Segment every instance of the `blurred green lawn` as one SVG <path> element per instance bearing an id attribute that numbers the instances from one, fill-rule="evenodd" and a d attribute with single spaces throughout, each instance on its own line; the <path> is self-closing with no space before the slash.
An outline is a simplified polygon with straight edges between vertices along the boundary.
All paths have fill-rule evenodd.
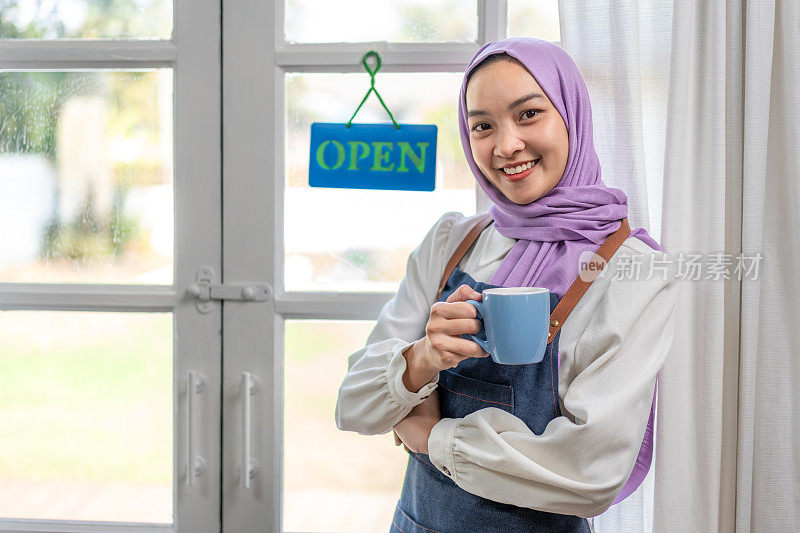
<path id="1" fill-rule="evenodd" d="M 94 480 L 172 484 L 172 322 L 170 314 L 148 314 L 8 311 L 0 314 L 0 424 L 3 434 L 0 444 L 0 478 Z"/>
<path id="2" fill-rule="evenodd" d="M 8 311 L 0 313 L 0 427 L 4 436 L 0 440 L 0 479 L 105 481 L 172 485 L 173 412 L 172 321 L 171 314 Z M 284 398 L 291 415 L 287 423 L 303 427 L 306 421 L 322 422 L 336 432 L 333 416 L 336 390 L 347 369 L 347 355 L 362 347 L 375 322 L 287 321 L 285 330 L 287 379 Z"/>
<path id="3" fill-rule="evenodd" d="M 333 424 L 334 420 L 333 410 L 339 383 L 347 372 L 347 358 L 350 354 L 363 346 L 374 325 L 374 321 L 300 321 L 290 320 L 285 323 L 285 400 L 287 408 L 300 415 L 317 418 Z M 337 374 L 332 374 L 321 368 L 323 360 L 331 358 L 339 361 Z M 305 376 L 292 376 L 292 368 L 301 369 Z M 324 376 L 312 375 L 318 372 L 324 372 Z"/>

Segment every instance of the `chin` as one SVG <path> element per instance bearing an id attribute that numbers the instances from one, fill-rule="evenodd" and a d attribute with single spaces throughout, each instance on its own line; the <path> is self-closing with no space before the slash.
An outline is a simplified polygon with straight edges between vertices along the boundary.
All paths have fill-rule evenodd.
<path id="1" fill-rule="evenodd" d="M 512 195 L 510 196 L 506 194 L 505 196 L 510 200 L 516 204 L 521 205 L 525 205 L 533 202 L 537 200 L 543 196 L 542 194 L 532 193 L 520 195 Z"/>
<path id="2" fill-rule="evenodd" d="M 527 183 L 525 190 L 520 189 L 516 190 L 509 190 L 508 184 L 504 183 L 501 184 L 490 180 L 490 181 L 499 192 L 510 201 L 518 205 L 525 205 L 533 202 L 548 194 L 549 190 L 541 192 L 540 187 L 530 187 L 533 185 L 540 185 L 533 183 Z M 527 180 L 527 176 L 523 181 L 523 182 Z"/>
<path id="3" fill-rule="evenodd" d="M 521 199 L 523 200 L 516 199 L 512 199 L 512 203 L 513 202 L 518 205 L 526 205 L 531 203 L 539 199 L 540 197 L 539 198 L 538 196 L 531 199 Z"/>

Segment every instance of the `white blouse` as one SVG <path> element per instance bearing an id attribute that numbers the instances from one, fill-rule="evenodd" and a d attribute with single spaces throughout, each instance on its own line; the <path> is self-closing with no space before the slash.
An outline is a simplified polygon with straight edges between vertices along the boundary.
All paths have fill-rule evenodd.
<path id="1" fill-rule="evenodd" d="M 428 442 L 430 461 L 464 490 L 494 501 L 561 514 L 591 517 L 606 511 L 626 482 L 639 454 L 650 412 L 656 377 L 672 344 L 679 282 L 671 256 L 652 249 L 636 237 L 628 237 L 578 303 L 560 329 L 558 379 L 560 408 L 563 415 L 550 421 L 541 435 L 534 434 L 522 420 L 501 409 L 488 407 L 457 419 L 444 418 L 434 426 Z M 406 273 L 397 293 L 383 308 L 365 346 L 348 357 L 348 370 L 339 390 L 335 414 L 338 429 L 369 435 L 386 433 L 437 387 L 438 375 L 416 393 L 408 391 L 401 380 L 407 366 L 402 351 L 425 335 L 425 327 L 447 262 L 477 220 L 455 212 L 447 212 L 434 224 L 418 247 L 408 257 Z M 476 280 L 487 283 L 516 241 L 501 235 L 492 224 L 483 231 L 458 267 Z M 666 271 L 648 267 L 652 259 L 656 265 L 666 265 Z M 638 277 L 626 267 L 640 264 Z"/>

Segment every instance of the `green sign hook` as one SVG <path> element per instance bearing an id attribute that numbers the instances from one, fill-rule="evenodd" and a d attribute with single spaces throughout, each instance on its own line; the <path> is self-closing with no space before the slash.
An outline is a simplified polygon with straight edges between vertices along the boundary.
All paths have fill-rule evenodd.
<path id="1" fill-rule="evenodd" d="M 362 63 L 365 69 L 370 76 L 370 88 L 367 92 L 345 127 L 349 128 L 352 122 L 352 121 L 367 99 L 370 93 L 374 91 L 380 102 L 389 115 L 396 129 L 400 129 L 400 127 L 375 87 L 375 76 L 380 69 L 382 64 L 380 56 L 376 51 L 371 50 L 362 57 Z M 374 70 L 371 69 L 366 60 L 371 56 L 376 58 L 376 65 Z"/>

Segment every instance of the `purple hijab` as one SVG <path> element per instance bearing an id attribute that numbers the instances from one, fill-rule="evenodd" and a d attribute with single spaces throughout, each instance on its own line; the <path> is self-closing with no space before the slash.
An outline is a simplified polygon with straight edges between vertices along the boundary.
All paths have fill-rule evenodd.
<path id="1" fill-rule="evenodd" d="M 609 235 L 617 230 L 628 213 L 627 196 L 622 190 L 606 186 L 601 177 L 601 168 L 593 143 L 593 131 L 590 100 L 585 83 L 574 61 L 562 48 L 548 41 L 531 38 L 511 38 L 486 44 L 475 54 L 465 72 L 459 100 L 459 125 L 462 143 L 468 163 L 478 183 L 493 203 L 489 211 L 501 235 L 518 240 L 488 283 L 512 287 L 527 286 L 545 287 L 562 298 L 579 274 L 579 258 L 583 251 L 596 251 Z M 487 56 L 503 52 L 515 58 L 531 73 L 562 117 L 568 130 L 569 154 L 563 177 L 548 194 L 528 204 L 518 205 L 507 198 L 482 174 L 472 157 L 465 100 L 467 75 Z M 653 424 L 656 396 L 655 392 L 650 415 L 641 449 L 632 473 L 614 503 L 621 501 L 638 488 L 650 468 L 652 456 Z M 630 233 L 654 249 L 664 252 L 663 248 L 642 228 L 635 228 Z"/>
<path id="2" fill-rule="evenodd" d="M 562 48 L 548 41 L 531 38 L 511 38 L 486 44 L 475 55 L 466 69 L 459 100 L 459 123 L 462 145 L 469 165 L 479 184 L 493 203 L 489 210 L 497 230 L 504 236 L 518 240 L 490 280 L 491 284 L 505 286 L 529 286 L 546 287 L 561 298 L 579 275 L 579 256 L 584 250 L 596 251 L 609 235 L 616 231 L 627 214 L 627 196 L 622 190 L 606 186 L 602 180 L 599 160 L 594 148 L 591 108 L 586 85 L 574 61 Z M 568 130 L 569 152 L 566 168 L 561 179 L 547 195 L 528 204 L 518 205 L 507 198 L 482 174 L 472 157 L 465 101 L 467 74 L 488 55 L 505 52 L 523 64 L 534 77 L 562 117 Z M 655 249 L 664 251 L 644 228 L 637 228 L 630 233 Z"/>

